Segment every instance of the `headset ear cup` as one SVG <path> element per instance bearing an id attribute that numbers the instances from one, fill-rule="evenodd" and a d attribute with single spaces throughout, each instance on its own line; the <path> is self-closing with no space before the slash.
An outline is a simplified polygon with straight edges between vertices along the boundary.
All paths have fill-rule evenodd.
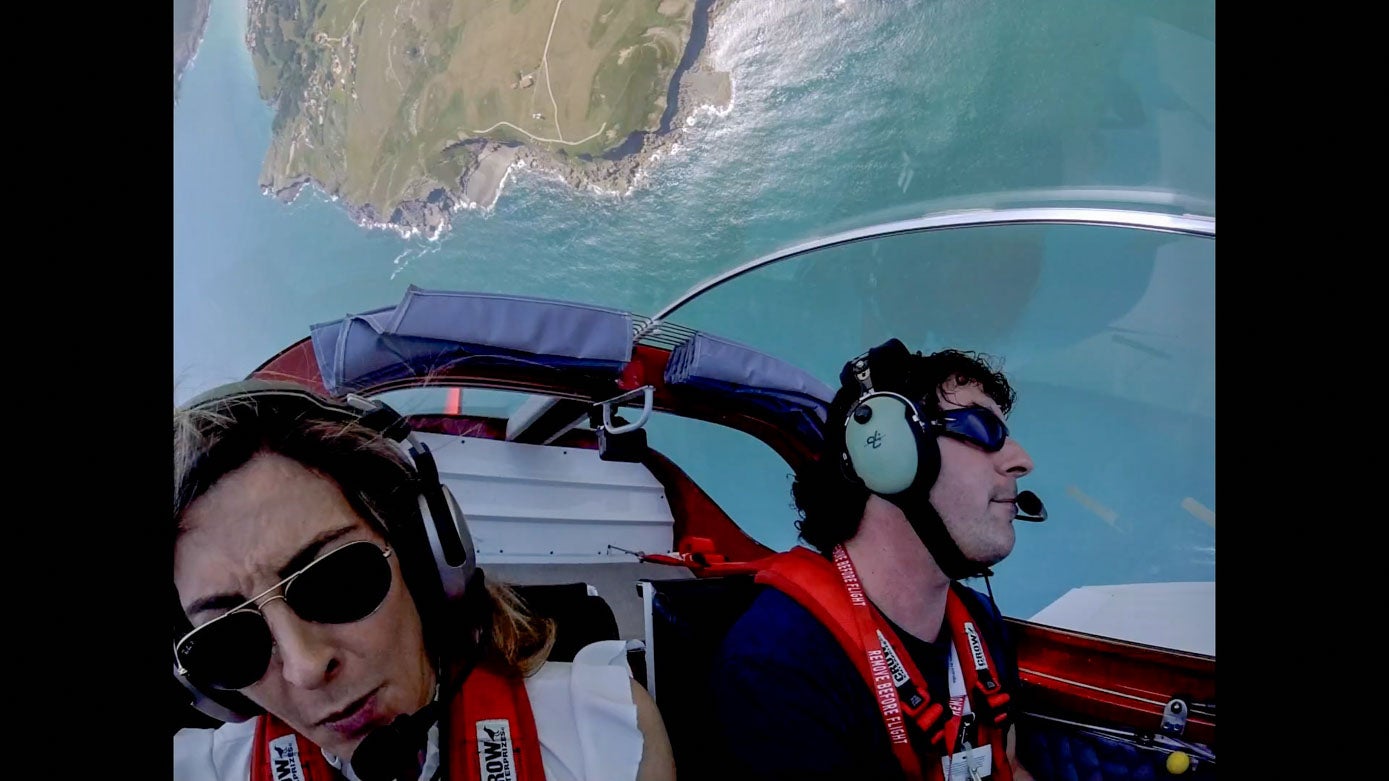
<path id="1" fill-rule="evenodd" d="M 477 565 L 474 545 L 463 513 L 452 493 L 442 481 L 433 453 L 427 444 L 411 436 L 409 440 L 408 453 L 419 481 L 419 513 L 447 603 L 462 599 Z"/>
<path id="2" fill-rule="evenodd" d="M 889 392 L 865 396 L 850 412 L 845 421 L 845 453 L 851 469 L 870 491 L 884 495 L 897 494 L 911 487 L 916 480 L 919 467 L 920 431 L 914 420 L 916 411 L 904 397 Z"/>
<path id="3" fill-rule="evenodd" d="M 461 601 L 476 568 L 476 557 L 474 544 L 463 513 L 450 489 L 440 482 L 435 482 L 421 493 L 419 500 L 420 512 L 447 602 Z"/>

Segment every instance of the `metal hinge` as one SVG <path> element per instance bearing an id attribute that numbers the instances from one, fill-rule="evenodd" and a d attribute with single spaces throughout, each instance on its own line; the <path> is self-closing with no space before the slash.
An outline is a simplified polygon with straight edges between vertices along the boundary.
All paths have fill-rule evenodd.
<path id="1" fill-rule="evenodd" d="M 1160 727 L 1162 733 L 1170 735 L 1179 736 L 1184 732 L 1189 710 L 1189 704 L 1181 698 L 1173 698 L 1165 706 Z"/>

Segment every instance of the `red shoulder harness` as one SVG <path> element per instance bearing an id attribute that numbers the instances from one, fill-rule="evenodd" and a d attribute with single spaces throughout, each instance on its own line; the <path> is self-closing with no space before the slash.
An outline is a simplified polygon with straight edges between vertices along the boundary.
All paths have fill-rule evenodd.
<path id="1" fill-rule="evenodd" d="M 954 587 L 948 593 L 945 617 L 958 665 L 951 664 L 952 694 L 948 710 L 940 703 L 932 702 L 924 680 L 892 628 L 865 597 L 851 561 L 840 545 L 832 562 L 806 548 L 798 547 L 764 560 L 754 580 L 786 593 L 827 627 L 851 659 L 877 700 L 895 753 L 908 779 L 944 779 L 946 764 L 952 767 L 952 777 L 958 777 L 966 762 L 982 776 L 983 753 L 988 753 L 991 769 L 987 776 L 998 781 L 1012 781 L 1005 746 L 1009 699 L 977 623 Z M 916 724 L 940 752 L 941 761 L 931 761 L 925 772 L 907 737 L 905 719 Z M 970 722 L 978 723 L 977 744 L 990 750 L 972 748 L 964 739 Z M 953 676 L 957 668 L 962 674 L 959 681 Z"/>

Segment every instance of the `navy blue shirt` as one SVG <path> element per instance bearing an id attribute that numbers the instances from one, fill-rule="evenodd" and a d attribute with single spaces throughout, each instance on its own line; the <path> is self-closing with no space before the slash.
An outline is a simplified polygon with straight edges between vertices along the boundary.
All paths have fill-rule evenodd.
<path id="1" fill-rule="evenodd" d="M 731 769 L 731 778 L 786 779 L 898 779 L 904 776 L 893 752 L 877 701 L 850 658 L 831 633 L 811 613 L 782 592 L 767 587 L 729 631 L 713 665 L 711 687 L 723 739 L 724 764 Z M 1007 691 L 1017 692 L 1017 664 L 1001 618 L 984 595 L 969 588 L 965 598 L 972 615 L 976 616 Z M 893 625 L 913 661 L 927 680 L 932 702 L 947 702 L 946 668 L 949 638 L 944 633 L 938 643 L 916 639 Z M 907 732 L 924 766 L 940 760 L 924 735 L 912 725 Z"/>

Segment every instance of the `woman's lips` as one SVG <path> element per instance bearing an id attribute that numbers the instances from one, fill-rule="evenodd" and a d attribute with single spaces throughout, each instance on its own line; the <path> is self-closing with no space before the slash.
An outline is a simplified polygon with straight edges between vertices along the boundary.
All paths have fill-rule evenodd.
<path id="1" fill-rule="evenodd" d="M 378 720 L 378 714 L 375 689 L 371 693 L 350 704 L 342 710 L 333 714 L 319 722 L 319 726 L 345 736 L 351 736 L 363 731 L 367 726 Z"/>

